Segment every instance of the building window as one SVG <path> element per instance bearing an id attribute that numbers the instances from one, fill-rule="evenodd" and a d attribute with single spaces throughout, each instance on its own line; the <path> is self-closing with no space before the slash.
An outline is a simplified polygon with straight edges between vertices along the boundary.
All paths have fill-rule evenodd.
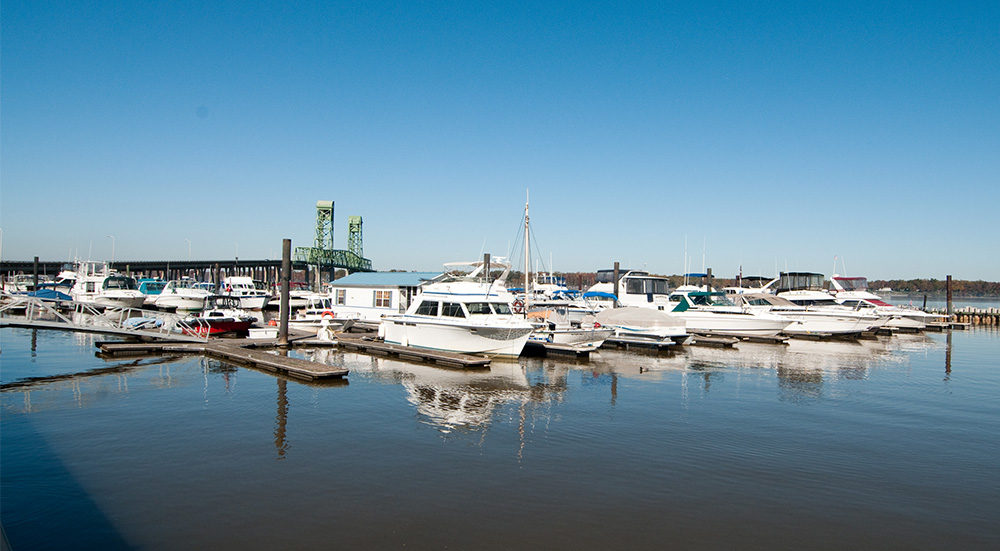
<path id="1" fill-rule="evenodd" d="M 374 306 L 377 308 L 387 308 L 391 307 L 391 291 L 380 291 L 376 290 L 378 291 L 374 291 Z"/>
<path id="2" fill-rule="evenodd" d="M 346 305 L 346 289 L 336 289 L 336 305 Z"/>

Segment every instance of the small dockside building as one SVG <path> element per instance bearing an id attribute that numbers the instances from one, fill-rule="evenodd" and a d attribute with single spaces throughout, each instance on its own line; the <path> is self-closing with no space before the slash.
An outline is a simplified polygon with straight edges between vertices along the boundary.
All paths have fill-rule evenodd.
<path id="1" fill-rule="evenodd" d="M 440 272 L 356 272 L 327 284 L 329 295 L 332 299 L 334 312 L 337 317 L 355 318 L 367 322 L 378 322 L 384 315 L 404 312 L 418 292 L 419 285 L 442 274 Z"/>

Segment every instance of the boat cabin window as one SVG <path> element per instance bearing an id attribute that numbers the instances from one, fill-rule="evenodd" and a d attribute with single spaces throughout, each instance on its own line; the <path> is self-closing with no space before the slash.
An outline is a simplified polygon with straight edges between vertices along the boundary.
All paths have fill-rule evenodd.
<path id="1" fill-rule="evenodd" d="M 416 308 L 415 314 L 420 315 L 433 316 L 437 316 L 438 308 L 438 303 L 435 301 L 424 301 Z"/>
<path id="2" fill-rule="evenodd" d="M 458 317 L 463 318 L 467 317 L 464 312 L 460 303 L 446 303 L 442 303 L 441 316 Z"/>
<path id="3" fill-rule="evenodd" d="M 509 305 L 505 303 L 492 303 L 492 306 L 496 314 L 503 315 L 512 315 L 513 313 Z"/>
<path id="4" fill-rule="evenodd" d="M 103 287 L 104 289 L 121 290 L 135 290 L 139 288 L 134 278 L 126 277 L 108 277 L 104 282 Z"/>
<path id="5" fill-rule="evenodd" d="M 792 298 L 791 301 L 796 304 L 802 306 L 821 306 L 836 305 L 836 302 L 832 298 L 829 300 L 822 299 L 818 300 L 812 299 L 800 299 Z"/>
<path id="6" fill-rule="evenodd" d="M 643 295 L 644 294 L 660 294 L 665 295 L 669 293 L 668 283 L 665 279 L 626 278 L 626 292 L 629 294 Z"/>
<path id="7" fill-rule="evenodd" d="M 486 302 L 475 302 L 473 303 L 469 303 L 466 305 L 470 315 L 488 315 L 494 313 L 490 307 L 490 303 Z"/>

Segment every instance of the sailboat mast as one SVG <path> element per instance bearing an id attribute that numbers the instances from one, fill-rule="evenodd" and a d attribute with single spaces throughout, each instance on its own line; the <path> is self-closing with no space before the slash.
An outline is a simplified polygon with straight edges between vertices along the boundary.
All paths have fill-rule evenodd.
<path id="1" fill-rule="evenodd" d="M 531 289 L 530 268 L 529 237 L 529 195 L 526 191 L 525 220 L 525 287 L 525 314 L 530 306 Z"/>

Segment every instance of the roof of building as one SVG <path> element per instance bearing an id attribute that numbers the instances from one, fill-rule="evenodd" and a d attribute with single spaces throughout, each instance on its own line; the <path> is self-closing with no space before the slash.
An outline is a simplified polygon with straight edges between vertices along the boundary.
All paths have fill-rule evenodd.
<path id="1" fill-rule="evenodd" d="M 356 272 L 329 283 L 333 287 L 416 287 L 424 281 L 441 275 L 441 272 Z"/>

